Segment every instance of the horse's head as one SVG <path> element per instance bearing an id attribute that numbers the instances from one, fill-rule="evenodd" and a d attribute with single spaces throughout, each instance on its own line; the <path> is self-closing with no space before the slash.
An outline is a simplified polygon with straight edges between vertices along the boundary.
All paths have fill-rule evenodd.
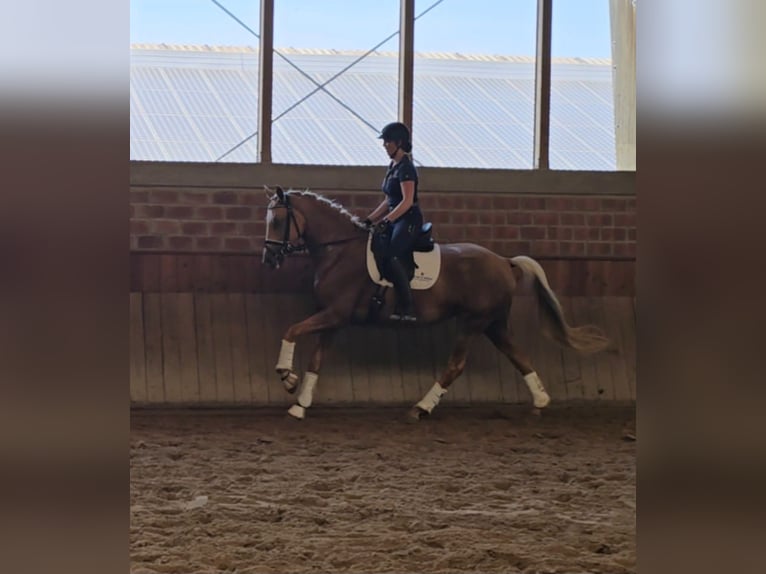
<path id="1" fill-rule="evenodd" d="M 286 255 L 306 249 L 302 230 L 306 225 L 301 214 L 295 211 L 291 203 L 290 194 L 285 192 L 281 187 L 277 186 L 275 194 L 270 196 L 267 209 L 265 243 L 262 261 L 273 268 L 279 268 Z M 266 187 L 267 195 L 270 190 Z"/>

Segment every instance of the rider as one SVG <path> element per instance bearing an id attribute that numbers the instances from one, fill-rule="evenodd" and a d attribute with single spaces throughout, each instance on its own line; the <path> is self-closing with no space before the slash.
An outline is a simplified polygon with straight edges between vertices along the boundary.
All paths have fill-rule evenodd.
<path id="1" fill-rule="evenodd" d="M 417 321 L 413 309 L 412 296 L 406 267 L 403 263 L 411 252 L 415 240 L 422 226 L 423 218 L 418 202 L 418 175 L 410 154 L 412 147 L 409 128 L 404 124 L 397 121 L 386 125 L 378 137 L 383 140 L 384 147 L 391 160 L 382 185 L 382 190 L 386 197 L 365 221 L 366 226 L 380 225 L 392 227 L 386 235 L 389 239 L 388 252 L 389 266 L 389 277 L 393 283 L 397 297 L 397 308 L 390 318 L 394 320 L 409 321 Z"/>

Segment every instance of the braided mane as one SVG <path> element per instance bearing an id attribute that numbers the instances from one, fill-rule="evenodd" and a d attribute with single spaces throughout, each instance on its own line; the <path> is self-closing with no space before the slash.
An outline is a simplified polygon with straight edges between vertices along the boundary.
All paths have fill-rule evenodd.
<path id="1" fill-rule="evenodd" d="M 353 214 L 340 204 L 333 200 L 309 190 L 298 191 L 294 190 L 290 190 L 285 193 L 294 196 L 301 196 L 310 198 L 333 209 L 348 218 L 353 223 L 360 228 L 364 228 L 364 226 L 356 215 Z"/>

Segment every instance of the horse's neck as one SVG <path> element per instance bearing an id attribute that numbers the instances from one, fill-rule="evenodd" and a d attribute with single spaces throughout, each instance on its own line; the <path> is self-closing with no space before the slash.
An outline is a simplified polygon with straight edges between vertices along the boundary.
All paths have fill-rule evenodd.
<path id="1" fill-rule="evenodd" d="M 305 237 L 310 247 L 313 245 L 315 251 L 321 251 L 324 244 L 351 239 L 358 232 L 357 228 L 350 218 L 330 205 L 326 205 L 315 199 L 303 198 L 306 200 L 303 204 L 307 228 Z"/>

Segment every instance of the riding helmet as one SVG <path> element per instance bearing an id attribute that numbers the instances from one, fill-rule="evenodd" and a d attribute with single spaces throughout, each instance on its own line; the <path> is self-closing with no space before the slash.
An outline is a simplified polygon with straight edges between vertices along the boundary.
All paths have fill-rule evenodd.
<path id="1" fill-rule="evenodd" d="M 378 138 L 387 141 L 399 141 L 409 143 L 410 141 L 410 131 L 406 125 L 400 122 L 394 122 L 386 125 L 382 130 Z"/>

